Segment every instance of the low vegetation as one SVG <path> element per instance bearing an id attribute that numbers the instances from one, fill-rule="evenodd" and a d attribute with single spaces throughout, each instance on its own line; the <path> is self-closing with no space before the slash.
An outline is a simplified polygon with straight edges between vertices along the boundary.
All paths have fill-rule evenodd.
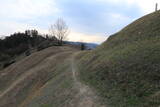
<path id="1" fill-rule="evenodd" d="M 88 98 L 85 92 L 87 88 L 94 92 L 93 96 L 101 106 L 102 105 L 109 107 L 160 107 L 160 20 L 160 11 L 158 11 L 141 18 L 126 27 L 119 32 L 109 37 L 108 40 L 94 50 L 86 51 L 87 47 L 85 44 L 77 45 L 70 44 L 64 45 L 63 39 L 58 40 L 54 35 L 51 39 L 48 35 L 45 36 L 39 35 L 36 30 L 28 30 L 23 33 L 16 33 L 0 41 L 0 67 L 6 69 L 0 70 L 0 106 L 3 107 L 65 107 L 82 107 L 88 104 L 96 103 L 96 101 L 92 101 L 90 94 Z M 68 31 L 68 27 L 64 23 L 57 21 L 57 34 Z M 74 53 L 81 49 L 85 51 L 77 53 L 72 56 Z M 89 88 L 78 87 L 85 84 Z M 55 29 L 52 29 L 52 36 L 55 32 Z M 61 29 L 64 25 L 66 26 L 64 30 Z M 18 60 L 21 56 L 23 60 Z M 84 101 L 84 95 L 87 101 Z M 59 36 L 65 36 L 64 34 Z M 23 57 L 24 55 L 28 57 Z"/>
<path id="2" fill-rule="evenodd" d="M 7 64 L 8 65 L 12 64 L 13 60 L 16 61 L 17 56 L 22 56 L 22 54 L 28 56 L 35 50 L 39 51 L 49 47 L 52 46 L 58 45 L 56 37 L 50 37 L 47 35 L 40 35 L 37 30 L 26 30 L 25 33 L 15 33 L 9 36 L 4 38 L 5 39 L 0 39 L 0 69 L 5 68 Z"/>
<path id="3" fill-rule="evenodd" d="M 109 37 L 109 39 L 96 49 L 91 51 L 81 53 L 77 56 L 77 60 L 79 68 L 80 79 L 85 83 L 96 89 L 99 94 L 102 98 L 102 102 L 110 107 L 159 107 L 160 103 L 160 20 L 160 11 L 150 14 L 139 19 L 126 27 L 119 32 Z"/>
<path id="4" fill-rule="evenodd" d="M 55 46 L 36 52 L 25 58 L 17 62 L 3 70 L 0 71 L 0 107 L 64 107 L 64 105 L 68 105 L 69 101 L 67 100 L 73 99 L 74 95 L 75 95 L 76 91 L 73 87 L 73 81 L 72 74 L 70 66 L 70 59 L 68 59 L 72 54 L 73 53 L 77 51 L 77 49 L 69 46 Z"/>

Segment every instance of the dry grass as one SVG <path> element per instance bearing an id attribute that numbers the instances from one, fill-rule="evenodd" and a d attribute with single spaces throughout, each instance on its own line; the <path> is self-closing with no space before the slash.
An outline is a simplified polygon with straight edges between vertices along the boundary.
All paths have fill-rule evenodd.
<path id="1" fill-rule="evenodd" d="M 36 95 L 33 95 L 51 79 L 57 75 L 59 75 L 60 72 L 58 72 L 59 67 L 64 65 L 61 65 L 65 59 L 71 55 L 72 53 L 76 51 L 76 49 L 66 46 L 62 47 L 51 47 L 42 51 L 35 53 L 16 63 L 10 66 L 2 71 L 0 71 L 0 87 L 1 91 L 0 96 L 0 106 L 3 107 L 17 107 L 20 103 L 20 106 L 23 106 L 30 102 L 30 99 Z"/>

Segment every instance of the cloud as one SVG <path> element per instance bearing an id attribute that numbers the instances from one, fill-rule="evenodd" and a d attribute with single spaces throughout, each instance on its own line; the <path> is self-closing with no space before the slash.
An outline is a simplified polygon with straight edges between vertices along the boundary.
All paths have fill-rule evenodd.
<path id="1" fill-rule="evenodd" d="M 144 14 L 152 12 L 155 10 L 155 4 L 158 3 L 160 4 L 160 0 L 135 0 L 135 4 L 136 2 L 141 9 L 141 12 L 145 13 Z"/>
<path id="2" fill-rule="evenodd" d="M 89 42 L 90 43 L 91 42 L 100 44 L 100 43 L 104 42 L 107 38 L 107 36 L 104 36 L 100 34 L 90 34 L 78 32 L 71 32 L 68 37 L 69 42 L 70 41 L 73 41 L 78 42 L 76 41 L 85 42 Z"/>
<path id="3" fill-rule="evenodd" d="M 44 33 L 45 30 L 45 34 L 48 27 L 48 17 L 50 17 L 54 14 L 57 14 L 59 10 L 58 9 L 55 5 L 55 4 L 54 0 L 3 0 L 5 1 L 0 1 L 0 35 L 8 35 L 15 32 L 21 31 L 21 32 L 27 29 L 35 29 L 40 30 L 40 32 Z"/>
<path id="4" fill-rule="evenodd" d="M 72 28 L 78 32 L 95 33 L 101 33 L 106 34 L 107 32 L 107 35 L 114 33 L 119 30 L 121 29 L 135 19 L 135 18 L 140 16 L 139 11 L 139 7 L 138 9 L 137 5 L 133 4 L 129 6 L 125 3 L 120 3 L 118 4 L 109 0 L 110 2 L 105 1 L 101 0 L 100 1 L 96 0 L 92 1 L 93 0 L 81 0 L 77 1 L 71 0 L 60 0 L 56 2 L 56 3 L 61 10 L 61 16 L 66 18 Z M 118 15 L 118 17 L 115 16 Z M 120 20 L 118 19 L 119 17 L 120 19 Z M 117 27 L 116 25 L 117 23 Z"/>
<path id="5" fill-rule="evenodd" d="M 7 18 L 24 19 L 32 19 L 36 17 L 39 17 L 45 15 L 49 15 L 54 13 L 58 11 L 58 10 L 55 6 L 55 5 L 54 1 L 48 0 L 11 0 L 13 1 L 9 0 L 3 0 L 5 1 L 1 1 L 0 6 L 1 10 L 0 8 L 0 14 L 1 18 L 4 17 L 4 19 Z"/>
<path id="6" fill-rule="evenodd" d="M 97 42 L 99 43 L 105 40 L 110 35 L 117 32 L 130 23 L 134 20 L 150 12 L 154 11 L 156 1 L 160 4 L 160 0 L 1 0 L 0 3 L 0 35 L 8 35 L 14 32 L 19 31 L 23 31 L 26 29 L 30 29 L 34 28 L 38 29 L 41 33 L 47 33 L 49 25 L 54 23 L 57 18 L 60 17 L 64 18 L 72 31 L 70 37 L 68 37 L 72 40 L 77 41 L 82 39 L 83 41 L 92 42 Z"/>
<path id="7" fill-rule="evenodd" d="M 120 4 L 124 4 L 125 6 L 125 3 L 127 7 L 128 5 L 128 7 L 133 5 L 133 4 L 138 6 L 140 10 L 142 13 L 143 14 L 150 13 L 148 12 L 153 12 L 155 9 L 155 4 L 158 3 L 160 4 L 160 0 L 96 0 L 97 2 L 110 3 L 115 5 L 115 4 L 119 5 Z"/>
<path id="8" fill-rule="evenodd" d="M 27 29 L 35 29 L 39 31 L 39 32 L 43 34 L 44 32 L 44 34 L 48 33 L 48 30 L 46 29 L 44 29 L 38 26 L 34 26 L 26 23 L 22 23 L 11 21 L 0 21 L 0 25 L 1 23 L 0 28 L 1 33 L 0 36 L 9 36 L 9 35 L 14 33 L 17 32 L 23 32 Z"/>

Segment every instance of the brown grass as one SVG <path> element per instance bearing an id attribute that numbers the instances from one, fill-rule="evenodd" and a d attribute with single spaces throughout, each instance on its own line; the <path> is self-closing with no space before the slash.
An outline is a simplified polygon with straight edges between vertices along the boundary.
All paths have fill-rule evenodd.
<path id="1" fill-rule="evenodd" d="M 43 85 L 55 75 L 56 75 L 57 72 L 55 72 L 57 68 L 56 67 L 60 64 L 69 56 L 74 52 L 76 51 L 76 49 L 66 46 L 62 46 L 64 47 L 51 47 L 42 51 L 35 53 L 16 63 L 7 68 L 2 71 L 0 71 L 0 87 L 1 91 L 0 98 L 0 107 L 16 107 L 20 104 L 22 104 L 21 106 L 25 105 L 31 98 L 35 96 L 35 92 L 40 89 Z"/>

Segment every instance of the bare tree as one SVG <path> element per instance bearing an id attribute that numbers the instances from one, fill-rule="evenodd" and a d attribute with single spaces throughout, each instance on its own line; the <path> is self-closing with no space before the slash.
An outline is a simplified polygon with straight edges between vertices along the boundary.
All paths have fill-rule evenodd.
<path id="1" fill-rule="evenodd" d="M 62 18 L 58 18 L 56 22 L 54 23 L 56 24 L 51 25 L 49 31 L 51 35 L 56 37 L 58 39 L 58 43 L 59 45 L 63 45 L 63 41 L 66 40 L 67 37 L 69 32 L 68 27 L 66 23 Z"/>

